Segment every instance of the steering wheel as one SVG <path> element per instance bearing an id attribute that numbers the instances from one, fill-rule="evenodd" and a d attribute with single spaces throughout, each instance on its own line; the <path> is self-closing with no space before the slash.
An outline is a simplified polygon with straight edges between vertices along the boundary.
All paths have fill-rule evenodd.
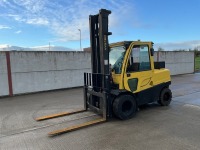
<path id="1" fill-rule="evenodd" d="M 118 62 L 118 66 L 121 67 L 122 66 L 122 62 Z"/>

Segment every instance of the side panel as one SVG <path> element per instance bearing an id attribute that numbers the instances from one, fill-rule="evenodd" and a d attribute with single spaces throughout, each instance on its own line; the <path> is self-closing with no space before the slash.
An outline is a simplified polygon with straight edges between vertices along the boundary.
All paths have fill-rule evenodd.
<path id="1" fill-rule="evenodd" d="M 148 71 L 138 72 L 127 74 L 124 75 L 124 88 L 129 91 L 135 93 L 139 92 L 141 91 L 152 87 L 151 82 L 152 84 L 152 78 L 153 74 L 152 70 Z M 130 85 L 134 83 L 138 85 Z M 133 89 L 130 87 L 134 86 L 135 88 Z"/>
<path id="2" fill-rule="evenodd" d="M 151 88 L 144 90 L 138 93 L 137 94 L 137 98 L 138 98 L 137 100 L 138 106 L 149 103 L 156 101 L 160 98 L 159 97 L 161 91 L 164 87 L 168 87 L 171 83 L 172 82 L 166 82 L 168 83 L 163 83 L 155 86 Z"/>
<path id="3" fill-rule="evenodd" d="M 153 80 L 152 84 L 153 86 L 158 85 L 162 83 L 164 83 L 170 81 L 171 81 L 170 72 L 168 69 L 155 69 L 153 73 L 153 75 L 152 82 Z"/>

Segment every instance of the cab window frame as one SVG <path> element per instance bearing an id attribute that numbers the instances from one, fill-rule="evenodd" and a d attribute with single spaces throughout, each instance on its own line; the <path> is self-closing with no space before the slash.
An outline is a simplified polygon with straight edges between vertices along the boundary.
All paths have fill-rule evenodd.
<path id="1" fill-rule="evenodd" d="M 132 46 L 128 61 L 127 63 L 126 72 L 129 73 L 139 72 L 148 71 L 152 70 L 151 62 L 150 53 L 150 48 L 148 44 L 144 44 L 140 45 L 133 45 L 133 48 Z M 141 46 L 145 46 L 149 49 L 147 49 L 148 57 L 149 68 L 147 69 L 142 69 L 141 71 L 140 67 L 141 63 L 140 60 L 137 62 L 138 68 L 134 69 L 136 70 L 132 69 L 128 70 L 129 69 L 127 68 L 132 66 L 128 66 L 128 63 L 131 64 L 130 60 L 131 61 L 133 60 L 131 60 L 133 57 L 132 58 L 133 54 L 133 49 L 137 47 L 139 47 L 140 51 L 139 52 L 139 56 L 140 58 Z M 133 66 L 134 62 L 132 62 L 132 63 Z"/>

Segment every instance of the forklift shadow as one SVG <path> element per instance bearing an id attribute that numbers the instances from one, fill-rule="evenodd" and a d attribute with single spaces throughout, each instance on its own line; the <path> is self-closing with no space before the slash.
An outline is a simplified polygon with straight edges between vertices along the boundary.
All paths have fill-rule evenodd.
<path id="1" fill-rule="evenodd" d="M 158 109 L 162 108 L 159 104 L 155 103 L 148 103 L 150 104 L 145 104 L 138 107 L 138 111 L 147 111 L 152 109 L 156 110 L 154 109 Z"/>
<path id="2" fill-rule="evenodd" d="M 136 116 L 139 115 L 137 114 L 141 112 L 139 111 L 144 111 L 142 112 L 148 111 L 146 112 L 150 111 L 153 111 L 154 109 L 154 111 L 163 109 L 164 108 L 169 108 L 167 107 L 163 107 L 158 104 L 158 103 L 155 102 L 153 103 L 146 104 L 139 106 L 137 111 Z M 136 117 L 134 116 L 133 118 L 126 120 L 119 120 L 117 116 L 113 116 L 112 118 L 109 118 L 109 122 L 110 121 L 114 122 L 125 121 L 131 120 Z"/>

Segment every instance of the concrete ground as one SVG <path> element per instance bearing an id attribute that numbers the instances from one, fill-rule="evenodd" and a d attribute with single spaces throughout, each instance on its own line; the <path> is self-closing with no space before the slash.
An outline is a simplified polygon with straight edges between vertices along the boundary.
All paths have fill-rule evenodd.
<path id="1" fill-rule="evenodd" d="M 0 101 L 0 149 L 24 150 L 28 149 L 33 150 L 53 150 L 57 149 L 61 150 L 72 149 L 78 150 L 79 149 L 89 149 L 93 150 L 100 149 L 122 149 L 161 150 L 176 150 L 199 150 L 200 148 L 200 74 L 189 74 L 187 75 L 176 76 L 172 77 L 172 83 L 171 87 L 173 94 L 173 101 L 169 107 L 162 107 L 156 104 L 150 104 L 140 110 L 134 118 L 126 121 L 122 121 L 115 119 L 105 123 L 54 137 L 48 137 L 47 133 L 51 131 L 69 126 L 97 118 L 93 113 L 87 112 L 66 117 L 58 118 L 41 122 L 36 122 L 34 118 L 47 114 L 73 110 L 75 109 L 82 108 L 83 102 L 82 89 L 72 89 L 60 91 L 39 93 L 13 97 L 1 98 Z"/>

